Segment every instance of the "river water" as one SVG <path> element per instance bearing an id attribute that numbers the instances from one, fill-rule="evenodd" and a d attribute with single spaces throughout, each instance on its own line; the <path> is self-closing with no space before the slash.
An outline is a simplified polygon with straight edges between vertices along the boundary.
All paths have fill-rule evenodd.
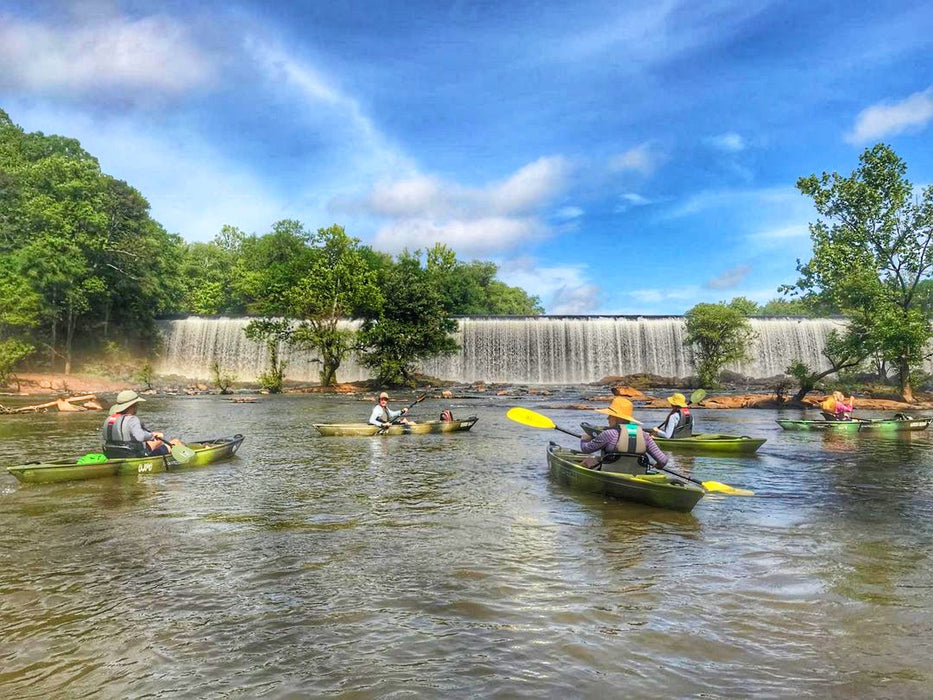
<path id="1" fill-rule="evenodd" d="M 630 697 L 688 696 L 929 697 L 933 692 L 933 445 L 927 433 L 904 437 L 834 436 L 780 431 L 773 411 L 696 411 L 701 430 L 768 437 L 755 458 L 674 457 L 674 464 L 697 477 L 755 489 L 756 498 L 708 495 L 687 515 L 571 492 L 547 478 L 545 448 L 549 438 L 572 446 L 572 437 L 511 424 L 504 411 L 516 403 L 539 410 L 570 429 L 597 414 L 546 408 L 558 398 L 453 400 L 454 413 L 481 418 L 470 434 L 368 438 L 318 438 L 311 423 L 366 419 L 372 404 L 341 397 L 283 396 L 238 405 L 217 397 L 155 399 L 143 404 L 143 421 L 189 439 L 244 433 L 247 437 L 237 459 L 188 471 L 42 486 L 22 486 L 6 473 L 0 475 L 0 697 L 146 696 L 201 697 L 391 696 Z M 93 451 L 101 414 L 0 415 L 0 465 Z M 424 402 L 417 409 L 433 418 L 441 402 Z M 659 420 L 662 412 L 640 410 L 647 420 Z"/>

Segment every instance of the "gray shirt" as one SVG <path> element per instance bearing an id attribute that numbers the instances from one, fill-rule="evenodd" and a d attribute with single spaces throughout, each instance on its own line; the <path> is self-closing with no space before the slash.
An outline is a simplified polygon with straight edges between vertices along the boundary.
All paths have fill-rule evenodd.
<path id="1" fill-rule="evenodd" d="M 377 404 L 374 408 L 372 412 L 368 423 L 374 425 L 381 427 L 383 423 L 387 423 L 390 422 L 401 415 L 402 411 L 395 411 L 383 407 Z"/>
<path id="2" fill-rule="evenodd" d="M 137 442 L 141 443 L 155 439 L 154 434 L 145 428 L 142 424 L 138 416 L 130 414 L 125 414 L 122 423 L 121 430 L 114 431 L 113 438 L 114 440 L 126 442 Z M 107 443 L 107 429 L 110 416 L 103 423 L 102 434 L 102 443 Z"/>

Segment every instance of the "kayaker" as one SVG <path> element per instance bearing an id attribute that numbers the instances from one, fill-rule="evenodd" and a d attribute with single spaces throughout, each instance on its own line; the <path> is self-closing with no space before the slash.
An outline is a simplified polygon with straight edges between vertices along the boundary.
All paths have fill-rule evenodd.
<path id="1" fill-rule="evenodd" d="M 372 412 L 368 423 L 383 428 L 387 428 L 391 423 L 396 422 L 407 424 L 411 422 L 407 419 L 402 417 L 409 411 L 407 407 L 397 411 L 392 410 L 388 408 L 389 395 L 385 392 L 379 394 L 377 403 Z"/>
<path id="2" fill-rule="evenodd" d="M 143 425 L 137 415 L 138 403 L 146 401 L 133 390 L 125 390 L 118 393 L 115 403 L 110 407 L 110 415 L 105 419 L 102 429 L 102 438 L 103 452 L 108 458 L 154 456 L 170 454 L 169 444 L 174 445 L 181 443 L 175 438 L 166 445 L 163 432 L 151 431 Z"/>
<path id="3" fill-rule="evenodd" d="M 835 402 L 834 413 L 835 420 L 844 421 L 852 421 L 851 414 L 854 409 L 854 396 L 851 396 L 846 399 L 841 391 L 833 391 L 833 398 Z"/>
<path id="4" fill-rule="evenodd" d="M 663 422 L 656 428 L 650 429 L 653 435 L 665 438 L 684 438 L 692 436 L 693 420 L 686 398 L 683 394 L 678 392 L 667 399 L 672 408 Z"/>
<path id="5" fill-rule="evenodd" d="M 650 464 L 667 465 L 668 457 L 656 444 L 650 434 L 641 428 L 641 423 L 633 418 L 633 402 L 623 397 L 614 397 L 608 409 L 597 409 L 598 412 L 609 416 L 609 428 L 601 432 L 590 440 L 581 437 L 580 450 L 585 454 L 601 453 L 601 458 L 584 465 L 599 470 L 604 463 L 608 464 L 617 459 L 619 455 L 629 455 L 644 456 Z"/>

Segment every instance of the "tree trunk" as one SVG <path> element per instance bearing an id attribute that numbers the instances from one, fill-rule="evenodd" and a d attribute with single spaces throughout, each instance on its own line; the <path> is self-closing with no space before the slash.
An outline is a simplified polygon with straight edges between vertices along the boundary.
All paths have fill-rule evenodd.
<path id="1" fill-rule="evenodd" d="M 71 371 L 72 359 L 72 343 L 74 327 L 74 318 L 73 307 L 69 304 L 67 321 L 66 326 L 65 364 L 64 369 L 64 374 L 69 375 Z"/>
<path id="2" fill-rule="evenodd" d="M 909 364 L 906 358 L 901 358 L 899 361 L 899 375 L 901 387 L 901 394 L 904 401 L 912 404 L 914 401 L 910 379 L 910 371 Z"/>

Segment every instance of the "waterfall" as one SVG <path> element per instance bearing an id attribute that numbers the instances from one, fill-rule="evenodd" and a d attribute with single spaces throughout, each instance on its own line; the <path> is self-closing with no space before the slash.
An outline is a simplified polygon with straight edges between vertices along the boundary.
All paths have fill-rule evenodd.
<path id="1" fill-rule="evenodd" d="M 455 337 L 461 350 L 453 356 L 428 360 L 421 368 L 425 374 L 462 383 L 481 381 L 504 383 L 549 384 L 591 383 L 607 375 L 624 375 L 642 372 L 671 377 L 684 377 L 692 374 L 692 353 L 683 345 L 684 325 L 683 317 L 644 317 L 622 316 L 590 317 L 544 316 L 536 317 L 460 317 Z M 161 374 L 175 374 L 194 379 L 209 379 L 211 362 L 216 359 L 225 372 L 236 374 L 240 381 L 254 381 L 266 367 L 267 353 L 262 345 L 247 340 L 243 331 L 249 318 L 190 318 L 160 322 L 163 349 L 154 369 Z M 780 375 L 795 358 L 814 368 L 827 369 L 829 364 L 820 354 L 830 330 L 843 328 L 844 322 L 834 319 L 760 318 L 749 319 L 757 337 L 750 349 L 751 360 L 726 368 L 753 378 L 765 378 Z M 312 355 L 282 346 L 280 352 L 287 363 L 286 378 L 304 382 L 318 382 L 320 366 Z M 351 358 L 337 371 L 340 382 L 366 379 L 370 373 Z M 356 322 L 347 322 L 346 327 L 356 327 Z"/>

